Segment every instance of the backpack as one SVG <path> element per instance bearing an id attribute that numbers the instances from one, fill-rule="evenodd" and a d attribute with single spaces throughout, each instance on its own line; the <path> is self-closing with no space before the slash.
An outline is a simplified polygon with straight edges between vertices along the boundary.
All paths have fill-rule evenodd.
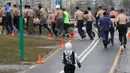
<path id="1" fill-rule="evenodd" d="M 64 54 L 63 52 L 63 62 L 65 65 L 68 64 L 75 64 L 75 55 L 74 50 L 70 56 L 66 56 L 65 52 Z"/>

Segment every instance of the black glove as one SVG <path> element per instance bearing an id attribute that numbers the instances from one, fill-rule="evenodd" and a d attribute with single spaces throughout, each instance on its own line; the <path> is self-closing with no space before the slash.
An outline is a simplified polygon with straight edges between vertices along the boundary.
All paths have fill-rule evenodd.
<path id="1" fill-rule="evenodd" d="M 81 68 L 81 63 L 77 63 L 78 67 Z"/>

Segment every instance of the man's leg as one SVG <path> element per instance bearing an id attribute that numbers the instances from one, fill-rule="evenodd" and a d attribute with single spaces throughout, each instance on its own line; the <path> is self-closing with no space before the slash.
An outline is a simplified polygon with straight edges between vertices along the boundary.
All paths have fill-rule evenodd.
<path id="1" fill-rule="evenodd" d="M 61 35 L 64 39 L 65 34 L 64 25 L 64 19 L 62 17 L 60 20 L 60 34 L 61 32 L 60 37 Z"/>
<path id="2" fill-rule="evenodd" d="M 64 24 L 64 35 L 67 36 L 68 36 L 68 24 Z"/>
<path id="3" fill-rule="evenodd" d="M 99 25 L 98 27 L 98 35 L 99 39 L 101 37 L 101 33 Z"/>
<path id="4" fill-rule="evenodd" d="M 33 34 L 34 33 L 33 28 L 33 18 L 31 17 L 29 17 L 28 22 L 28 28 L 29 34 Z"/>
<path id="5" fill-rule="evenodd" d="M 57 33 L 57 36 L 61 35 L 60 34 L 60 19 L 57 19 L 56 21 L 56 25 L 55 29 Z"/>
<path id="6" fill-rule="evenodd" d="M 78 29 L 78 33 L 79 33 L 82 39 L 85 38 L 85 33 L 83 29 L 82 30 L 83 25 L 83 21 L 78 21 L 77 24 Z"/>
<path id="7" fill-rule="evenodd" d="M 91 35 L 91 30 L 89 29 L 87 29 L 87 33 L 91 40 L 93 40 L 92 33 Z"/>
<path id="8" fill-rule="evenodd" d="M 95 34 L 92 30 L 92 21 L 90 21 L 90 28 L 91 36 L 94 40 Z"/>
<path id="9" fill-rule="evenodd" d="M 43 24 L 43 25 L 49 32 L 51 35 L 51 30 L 49 28 L 47 24 Z"/>
<path id="10" fill-rule="evenodd" d="M 52 24 L 52 30 L 55 35 L 56 37 L 57 35 L 57 33 L 55 29 L 56 28 L 56 24 Z"/>
<path id="11" fill-rule="evenodd" d="M 2 34 L 2 25 L 0 25 L 0 34 Z M 0 24 L 1 24 L 1 23 L 0 22 Z"/>
<path id="12" fill-rule="evenodd" d="M 98 35 L 99 39 L 101 36 L 100 25 L 99 27 L 98 22 L 99 18 L 96 18 L 96 23 L 98 30 Z"/>
<path id="13" fill-rule="evenodd" d="M 20 26 L 18 25 L 20 25 L 19 22 L 19 16 L 17 16 L 16 19 L 17 20 L 16 25 L 17 30 L 19 31 Z"/>
<path id="14" fill-rule="evenodd" d="M 5 23 L 5 17 L 2 17 L 2 33 L 5 33 L 5 27 L 4 29 Z"/>
<path id="15" fill-rule="evenodd" d="M 39 33 L 41 36 L 42 32 L 42 25 L 39 25 Z"/>
<path id="16" fill-rule="evenodd" d="M 67 33 L 67 24 L 64 24 L 64 26 L 65 36 Z"/>
<path id="17" fill-rule="evenodd" d="M 128 44 L 127 43 L 127 39 L 126 34 L 128 33 L 124 33 L 123 38 L 124 36 L 124 45 Z"/>
<path id="18" fill-rule="evenodd" d="M 19 31 L 17 26 L 19 21 L 17 18 L 17 16 L 14 16 L 13 25 L 12 24 L 14 31 L 15 29 L 15 34 L 18 30 Z"/>
<path id="19" fill-rule="evenodd" d="M 124 42 L 124 46 L 126 49 L 127 39 L 126 35 L 127 33 L 127 27 L 125 27 L 123 33 L 124 31 L 123 35 L 124 39 L 123 38 Z"/>
<path id="20" fill-rule="evenodd" d="M 115 32 L 114 28 L 111 28 L 110 32 L 111 38 L 108 40 L 111 41 L 112 45 L 114 45 L 114 30 Z"/>
<path id="21" fill-rule="evenodd" d="M 87 24 L 86 29 L 89 36 L 91 40 L 93 40 L 93 36 L 92 29 L 92 22 L 88 21 L 90 22 L 87 22 Z"/>
<path id="22" fill-rule="evenodd" d="M 85 39 L 84 31 L 83 31 L 81 26 L 78 26 L 78 32 L 83 40 L 84 37 Z"/>
<path id="23" fill-rule="evenodd" d="M 123 37 L 122 31 L 123 30 L 119 29 L 119 40 L 122 46 L 123 43 L 122 38 L 122 35 Z"/>
<path id="24" fill-rule="evenodd" d="M 102 39 L 104 47 L 107 48 L 107 42 L 106 37 L 107 39 L 106 34 L 106 33 L 103 29 L 101 32 L 102 33 L 101 37 L 102 35 Z"/>
<path id="25" fill-rule="evenodd" d="M 11 33 L 9 26 L 9 17 L 7 15 L 5 18 L 5 27 L 8 35 L 9 34 Z"/>
<path id="26" fill-rule="evenodd" d="M 110 31 L 105 31 L 105 35 L 106 43 L 109 44 L 108 36 L 109 32 Z"/>
<path id="27" fill-rule="evenodd" d="M 108 36 L 109 31 L 105 31 L 105 45 L 106 49 L 109 43 Z"/>
<path id="28" fill-rule="evenodd" d="M 13 16 L 9 15 L 9 21 L 8 19 L 9 23 L 8 21 L 9 25 L 9 26 L 11 30 L 11 33 L 13 29 L 12 20 L 13 22 L 12 17 Z"/>

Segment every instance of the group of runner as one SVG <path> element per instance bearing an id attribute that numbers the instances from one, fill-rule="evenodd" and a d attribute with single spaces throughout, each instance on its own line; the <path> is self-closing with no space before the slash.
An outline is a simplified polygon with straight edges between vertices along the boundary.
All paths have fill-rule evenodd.
<path id="1" fill-rule="evenodd" d="M 77 25 L 78 31 L 80 35 L 82 40 L 84 40 L 86 36 L 86 34 L 82 28 L 84 26 L 84 22 L 87 22 L 85 23 L 86 27 L 86 31 L 88 34 L 88 35 L 92 41 L 94 38 L 95 34 L 92 30 L 92 25 L 94 21 L 95 18 L 96 20 L 96 24 L 98 28 L 98 35 L 99 39 L 101 37 L 103 41 L 104 47 L 107 48 L 107 45 L 111 42 L 113 46 L 114 44 L 114 34 L 115 30 L 118 30 L 119 32 L 119 39 L 121 43 L 121 46 L 124 46 L 124 48 L 126 47 L 127 39 L 126 35 L 127 33 L 127 24 L 129 21 L 128 17 L 125 14 L 124 10 L 122 9 L 118 12 L 112 7 L 110 12 L 109 13 L 105 7 L 103 10 L 102 6 L 99 6 L 97 9 L 97 11 L 94 17 L 93 13 L 92 15 L 91 9 L 92 8 L 88 7 L 88 10 L 84 11 L 82 11 L 78 8 L 80 7 L 76 7 L 77 11 L 75 13 L 75 18 L 77 22 Z M 110 38 L 108 37 L 109 35 L 109 32 L 111 37 Z"/>
<path id="2" fill-rule="evenodd" d="M 77 24 L 76 27 L 78 28 L 78 32 L 81 38 L 81 40 L 84 40 L 86 37 L 86 33 L 87 31 L 87 33 L 91 40 L 94 40 L 95 34 L 96 33 L 92 31 L 92 26 L 94 21 L 96 20 L 96 23 L 98 31 L 98 37 L 102 39 L 104 47 L 107 48 L 107 47 L 110 42 L 114 45 L 114 33 L 117 29 L 119 33 L 119 40 L 121 44 L 124 48 L 126 48 L 127 40 L 126 33 L 127 35 L 127 24 L 129 21 L 127 14 L 126 16 L 124 11 L 122 8 L 118 13 L 113 7 L 109 13 L 106 8 L 104 10 L 100 5 L 97 9 L 97 11 L 95 15 L 91 12 L 91 8 L 89 6 L 86 11 L 85 9 L 84 11 L 80 10 L 80 7 L 77 6 L 75 9 L 76 9 L 76 11 L 73 16 Z M 42 5 L 40 4 L 38 5 L 39 11 L 39 15 L 37 15 L 30 5 L 25 5 L 24 8 L 23 13 L 25 30 L 27 30 L 28 34 L 33 34 L 34 32 L 34 27 L 39 27 L 39 34 L 42 34 L 42 27 L 46 28 L 48 30 L 49 34 L 62 37 L 65 38 L 65 37 L 69 37 L 68 29 L 70 24 L 70 17 L 71 19 L 69 12 L 64 8 L 56 7 L 56 10 L 54 10 L 49 14 L 47 9 L 42 7 Z M 13 32 L 11 31 L 19 32 L 19 24 L 20 10 L 18 6 L 14 4 L 12 8 L 10 3 L 4 3 L 2 7 L 0 9 L 0 34 L 2 34 L 3 30 L 6 30 L 8 35 L 9 34 Z M 74 64 L 78 63 L 78 65 L 80 69 L 81 65 L 78 59 L 77 55 L 72 49 L 72 44 L 70 43 L 66 43 L 65 48 L 66 49 L 64 53 L 63 54 L 63 63 L 65 64 L 64 71 L 66 73 L 74 73 L 75 69 L 75 68 Z M 86 30 L 86 32 L 83 29 L 83 28 L 85 24 Z M 51 24 L 51 28 L 49 28 L 48 23 Z M 109 36 L 109 32 L 110 34 L 110 39 Z M 52 27 L 52 31 L 51 29 Z"/>
<path id="3" fill-rule="evenodd" d="M 98 10 L 99 10 L 96 16 L 98 19 L 99 17 L 98 24 L 99 28 L 97 29 L 100 29 L 100 32 L 99 32 L 102 37 L 104 46 L 105 46 L 106 49 L 107 47 L 107 45 L 111 42 L 113 46 L 114 42 L 114 34 L 115 30 L 118 30 L 119 34 L 119 40 L 121 43 L 121 47 L 122 45 L 125 49 L 126 48 L 127 40 L 126 33 L 127 35 L 127 24 L 129 21 L 128 17 L 126 16 L 124 11 L 122 8 L 119 12 L 118 14 L 118 12 L 113 9 L 115 8 L 111 8 L 111 10 L 109 14 L 107 11 L 103 11 L 102 7 L 100 6 Z M 109 36 L 108 38 L 109 32 L 111 37 L 109 39 Z"/>
<path id="4" fill-rule="evenodd" d="M 45 27 L 48 30 L 50 35 L 52 35 L 54 32 L 55 36 L 60 36 L 64 37 L 68 36 L 68 25 L 70 22 L 69 23 L 70 16 L 68 12 L 65 8 L 56 7 L 56 10 L 53 10 L 53 11 L 49 13 L 47 9 L 42 7 L 42 6 L 40 3 L 38 6 L 39 10 L 38 8 L 38 14 L 33 8 L 32 9 L 30 5 L 25 5 L 23 9 L 23 13 L 21 14 L 23 14 L 24 28 L 27 32 L 29 35 L 34 34 L 35 30 L 35 29 L 37 26 L 39 30 L 39 34 L 42 34 L 42 30 L 43 28 L 41 27 Z M 19 23 L 20 13 L 20 9 L 18 5 L 13 5 L 13 6 L 12 8 L 11 3 L 3 3 L 3 5 L 0 9 L 0 34 L 11 34 L 13 30 L 16 33 L 14 34 L 19 33 L 20 29 L 19 31 L 20 24 Z M 52 30 L 51 29 L 49 26 L 49 24 L 51 24 Z"/>
<path id="5" fill-rule="evenodd" d="M 95 19 L 96 19 L 96 23 L 98 30 L 98 36 L 99 38 L 102 37 L 105 48 L 107 48 L 107 45 L 111 42 L 113 46 L 114 42 L 114 31 L 117 30 L 119 31 L 119 39 L 121 43 L 124 47 L 126 47 L 127 39 L 126 35 L 127 33 L 127 24 L 129 21 L 128 17 L 125 14 L 123 9 L 121 9 L 118 13 L 113 7 L 109 13 L 105 7 L 103 10 L 102 6 L 99 6 L 95 15 L 91 12 L 91 8 L 89 6 L 86 11 L 85 9 L 84 11 L 80 10 L 80 7 L 76 7 L 76 12 L 72 15 L 77 23 L 78 32 L 81 37 L 81 40 L 84 40 L 86 37 L 86 33 L 87 31 L 87 33 L 91 40 L 93 40 L 95 36 L 95 34 L 92 30 L 92 26 Z M 60 8 L 58 5 L 55 10 L 54 10 L 49 14 L 48 10 L 45 7 L 44 9 L 40 3 L 38 6 L 39 10 L 39 14 L 35 14 L 37 13 L 32 9 L 30 5 L 25 5 L 23 10 L 24 22 L 25 29 L 27 30 L 28 34 L 32 34 L 35 32 L 33 28 L 38 26 L 39 30 L 39 34 L 42 34 L 42 27 L 44 27 L 48 30 L 49 34 L 62 37 L 65 38 L 65 37 L 69 37 L 68 29 L 70 22 L 71 15 L 69 14 L 68 10 L 64 8 Z M 15 32 L 19 32 L 19 24 L 20 10 L 19 6 L 15 5 L 14 4 L 12 8 L 11 5 L 11 3 L 3 3 L 3 5 L 0 9 L 0 17 L 1 19 L 0 24 L 1 22 L 0 29 L 0 34 L 2 34 L 3 26 L 7 33 L 8 34 L 9 34 L 14 30 Z M 85 24 L 86 30 L 86 32 L 83 29 L 82 29 L 84 26 Z M 51 29 L 48 25 L 48 23 L 51 24 Z M 109 38 L 108 36 L 110 32 L 111 37 Z"/>
<path id="6" fill-rule="evenodd" d="M 117 29 L 119 33 L 119 40 L 121 44 L 124 48 L 126 48 L 127 40 L 126 33 L 127 35 L 127 24 L 129 21 L 128 17 L 125 14 L 124 10 L 122 9 L 118 12 L 113 8 L 112 7 L 110 12 L 107 12 L 107 9 L 104 9 L 100 6 L 99 6 L 95 16 L 97 24 L 98 30 L 98 34 L 99 38 L 102 38 L 103 44 L 106 49 L 107 47 L 107 45 L 111 42 L 113 46 L 114 44 L 114 33 Z M 88 10 L 84 11 L 81 11 L 79 7 L 76 7 L 77 12 L 76 10 L 75 15 L 75 20 L 77 21 L 77 25 L 78 31 L 80 35 L 82 40 L 84 40 L 86 36 L 86 34 L 82 28 L 83 28 L 84 24 L 85 21 L 85 23 L 86 29 L 89 36 L 92 41 L 94 38 L 94 34 L 92 30 L 92 26 L 94 19 L 94 17 L 91 11 L 91 9 L 92 8 L 88 7 Z M 64 50 L 62 58 L 63 60 L 63 64 L 65 65 L 64 68 L 64 73 L 75 73 L 75 65 L 76 63 L 78 67 L 81 68 L 81 64 L 78 58 L 76 53 L 74 52 L 72 48 L 73 48 L 71 43 L 66 43 L 65 46 L 65 52 Z M 110 39 L 109 36 L 109 32 L 110 34 Z"/>

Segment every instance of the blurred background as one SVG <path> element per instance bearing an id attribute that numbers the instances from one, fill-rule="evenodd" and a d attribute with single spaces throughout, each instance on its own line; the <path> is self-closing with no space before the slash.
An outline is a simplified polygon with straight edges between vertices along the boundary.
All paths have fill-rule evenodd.
<path id="1" fill-rule="evenodd" d="M 75 7 L 77 6 L 81 6 L 79 7 L 83 10 L 87 9 L 87 7 L 91 7 L 92 9 L 93 14 L 95 12 L 97 7 L 100 6 L 104 7 L 102 8 L 107 8 L 108 10 L 109 11 L 111 7 L 115 7 L 115 8 L 117 11 L 122 8 L 123 8 L 128 16 L 130 16 L 130 0 L 62 0 L 62 7 L 63 7 L 67 8 L 71 15 L 72 14 L 75 12 Z M 48 9 L 48 11 L 51 11 L 55 9 L 56 5 L 56 0 L 23 0 L 22 3 L 23 1 L 23 6 L 27 4 L 27 5 L 31 5 L 32 8 L 36 10 L 38 9 L 38 4 L 42 4 L 44 7 Z M 2 3 L 6 1 L 7 2 L 11 2 L 12 5 L 15 4 L 19 5 L 19 0 L 0 0 L 0 5 L 1 7 Z"/>

